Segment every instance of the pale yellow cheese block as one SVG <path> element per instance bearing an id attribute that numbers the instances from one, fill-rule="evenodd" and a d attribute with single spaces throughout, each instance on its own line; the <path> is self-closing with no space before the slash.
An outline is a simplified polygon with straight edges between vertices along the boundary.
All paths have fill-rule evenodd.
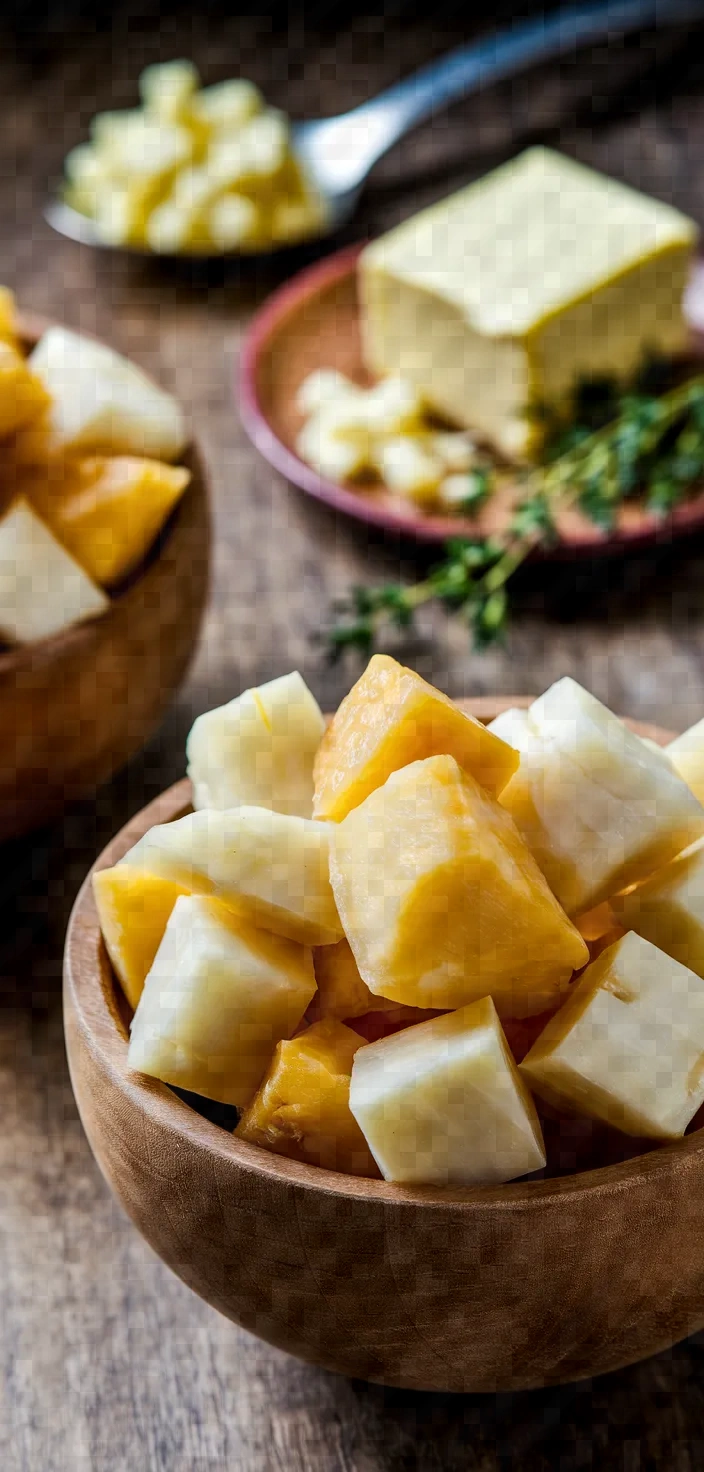
<path id="1" fill-rule="evenodd" d="M 623 377 L 632 372 L 647 349 L 673 355 L 683 349 L 687 337 L 681 302 L 697 233 L 694 223 L 675 210 L 552 151 L 534 147 L 467 188 L 410 219 L 364 249 L 359 268 L 364 354 L 367 367 L 377 375 L 396 374 L 412 381 L 435 409 L 481 434 L 510 456 L 523 457 L 537 447 L 538 429 L 524 415 L 534 401 L 560 402 L 580 377 L 608 374 Z"/>

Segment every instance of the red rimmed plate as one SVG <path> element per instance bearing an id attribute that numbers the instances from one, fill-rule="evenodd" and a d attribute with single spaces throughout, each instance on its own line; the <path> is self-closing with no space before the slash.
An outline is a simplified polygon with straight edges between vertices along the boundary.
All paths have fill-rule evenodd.
<path id="1" fill-rule="evenodd" d="M 501 530 L 510 512 L 511 498 L 495 495 L 475 518 L 428 515 L 381 484 L 353 488 L 328 480 L 299 457 L 294 446 L 303 421 L 295 403 L 301 382 L 315 369 L 332 366 L 361 384 L 370 382 L 362 361 L 356 268 L 361 244 L 338 252 L 297 275 L 271 296 L 253 320 L 243 346 L 239 378 L 239 407 L 244 428 L 257 449 L 276 470 L 309 495 L 362 522 L 425 542 L 441 542 L 456 536 L 484 536 Z M 622 553 L 704 530 L 704 491 L 661 520 L 634 503 L 622 506 L 615 531 L 604 534 L 577 509 L 566 510 L 558 519 L 560 543 L 539 555 L 565 559 L 583 555 Z M 701 351 L 704 323 L 704 262 L 697 263 L 687 298 L 687 313 Z"/>

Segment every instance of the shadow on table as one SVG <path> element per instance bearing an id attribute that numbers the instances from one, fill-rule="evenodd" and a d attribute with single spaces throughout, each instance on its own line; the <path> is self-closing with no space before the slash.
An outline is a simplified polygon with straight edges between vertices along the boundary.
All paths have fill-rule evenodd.
<path id="1" fill-rule="evenodd" d="M 413 1393 L 354 1381 L 353 1390 L 369 1442 L 380 1447 L 379 1466 L 388 1472 L 463 1472 L 472 1467 L 487 1472 L 556 1472 L 577 1472 L 598 1467 L 601 1472 L 671 1472 L 704 1466 L 704 1389 L 702 1383 L 704 1333 L 652 1359 L 609 1376 L 550 1389 L 501 1395 L 453 1395 Z"/>

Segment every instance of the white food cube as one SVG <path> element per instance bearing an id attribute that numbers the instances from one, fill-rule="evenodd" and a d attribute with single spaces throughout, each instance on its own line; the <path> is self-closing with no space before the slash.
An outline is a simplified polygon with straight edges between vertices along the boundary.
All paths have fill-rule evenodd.
<path id="1" fill-rule="evenodd" d="M 53 400 L 50 418 L 51 428 L 63 448 L 81 451 L 140 455 L 168 461 L 176 459 L 185 447 L 187 436 L 179 403 L 132 363 L 108 347 L 56 325 L 46 331 L 30 357 L 31 368 L 41 380 Z"/>
<path id="2" fill-rule="evenodd" d="M 148 203 L 143 186 L 138 183 L 132 184 L 110 180 L 95 192 L 93 215 L 100 238 L 107 244 L 114 246 L 137 245 L 143 243 L 148 213 Z"/>
<path id="3" fill-rule="evenodd" d="M 701 720 L 670 743 L 665 749 L 667 755 L 676 771 L 694 793 L 699 801 L 704 801 L 704 720 Z"/>
<path id="4" fill-rule="evenodd" d="M 516 750 L 522 753 L 533 751 L 540 753 L 542 746 L 541 739 L 532 722 L 529 710 L 516 707 L 510 707 L 498 715 L 486 728 Z"/>
<path id="5" fill-rule="evenodd" d="M 301 414 L 309 416 L 325 408 L 338 406 L 350 398 L 358 398 L 364 395 L 365 390 L 341 373 L 334 369 L 317 369 L 303 381 L 296 395 L 296 406 Z"/>
<path id="6" fill-rule="evenodd" d="M 351 1109 L 386 1180 L 413 1185 L 464 1186 L 505 1182 L 540 1169 L 546 1164 L 541 1127 L 531 1099 L 517 1071 L 491 998 L 486 998 L 454 1012 L 411 1027 L 357 1051 L 353 1065 L 350 1092 Z"/>
<path id="7" fill-rule="evenodd" d="M 700 976 L 704 976 L 704 839 L 692 846 L 655 873 L 643 884 L 623 895 L 614 897 L 611 907 L 623 929 L 635 931 Z"/>
<path id="8" fill-rule="evenodd" d="M 433 432 L 430 441 L 433 452 L 439 457 L 448 471 L 453 472 L 469 471 L 474 466 L 476 459 L 476 449 L 469 436 L 463 433 L 447 432 Z"/>
<path id="9" fill-rule="evenodd" d="M 383 439 L 376 449 L 376 462 L 382 479 L 389 489 L 420 503 L 431 502 L 436 498 L 443 471 L 442 463 L 425 444 L 420 436 L 400 435 Z"/>
<path id="10" fill-rule="evenodd" d="M 268 112 L 250 121 L 239 133 L 215 138 L 208 152 L 207 167 L 224 186 L 256 188 L 273 180 L 280 171 L 287 158 L 289 139 L 287 121 L 279 114 Z"/>
<path id="11" fill-rule="evenodd" d="M 328 408 L 310 417 L 300 432 L 295 443 L 299 457 L 333 482 L 349 480 L 370 468 L 370 448 L 368 439 L 362 434 L 349 435 L 341 432 L 337 422 L 330 423 Z M 342 405 L 339 414 L 343 415 Z"/>
<path id="12" fill-rule="evenodd" d="M 69 152 L 64 163 L 64 172 L 69 184 L 70 201 L 73 207 L 89 214 L 95 213 L 101 191 L 110 186 L 111 178 L 110 171 L 94 146 L 88 143 L 79 145 Z"/>
<path id="13" fill-rule="evenodd" d="M 237 131 L 263 110 L 263 100 L 260 91 L 250 80 L 236 78 L 201 89 L 193 103 L 194 114 L 199 120 L 216 129 L 224 132 Z"/>
<path id="14" fill-rule="evenodd" d="M 378 434 L 393 435 L 411 432 L 421 426 L 424 414 L 424 402 L 416 387 L 409 381 L 396 377 L 388 377 L 366 392 L 364 403 L 365 413 L 365 423 L 371 432 Z"/>
<path id="15" fill-rule="evenodd" d="M 242 805 L 253 805 L 308 818 L 312 817 L 314 759 L 326 727 L 320 708 L 299 673 L 294 672 L 243 693 L 226 704 L 201 715 L 192 726 L 187 742 L 188 774 L 192 782 L 194 807 L 226 810 Z"/>
<path id="16" fill-rule="evenodd" d="M 261 212 L 255 202 L 243 195 L 231 193 L 223 196 L 212 204 L 207 217 L 207 227 L 211 241 L 218 250 L 226 251 L 245 247 L 256 241 L 261 229 Z"/>
<path id="17" fill-rule="evenodd" d="M 199 84 L 198 72 L 193 64 L 185 59 L 148 66 L 142 73 L 138 84 L 145 109 L 156 118 L 169 122 L 177 121 L 185 115 Z"/>
<path id="18" fill-rule="evenodd" d="M 132 1024 L 127 1063 L 132 1069 L 223 1103 L 244 1107 L 250 1102 L 265 1072 L 277 1042 L 294 1034 L 316 990 L 311 951 L 303 947 L 251 926 L 215 900 L 198 896 L 178 897 L 144 987 Z"/>
<path id="19" fill-rule="evenodd" d="M 174 179 L 169 201 L 192 210 L 202 209 L 211 203 L 221 187 L 207 167 L 200 165 L 193 165 L 182 170 Z"/>
<path id="20" fill-rule="evenodd" d="M 704 1100 L 704 984 L 698 976 L 632 931 L 602 953 L 584 974 L 567 1003 L 556 1013 L 519 1067 L 530 1088 L 554 1106 L 597 1118 L 627 1134 L 657 1138 L 680 1137 Z"/>
<path id="21" fill-rule="evenodd" d="M 509 811 L 561 904 L 572 915 L 589 910 L 622 889 L 646 877 L 704 834 L 704 810 L 668 763 L 652 751 L 611 712 L 570 678 L 563 678 L 531 705 L 527 720 L 514 724 L 521 744 L 521 765 L 501 795 L 501 804 Z M 495 734 L 505 734 L 495 723 Z"/>
<path id="22" fill-rule="evenodd" d="M 210 809 L 192 813 L 174 822 L 155 826 L 119 862 L 180 883 L 187 891 L 217 897 L 250 922 L 308 946 L 336 943 L 343 935 L 329 879 L 330 824 L 245 806 L 226 812 Z"/>
<path id="23" fill-rule="evenodd" d="M 27 643 L 47 638 L 75 624 L 106 612 L 110 601 L 93 582 L 23 498 L 18 498 L 0 521 L 0 637 L 10 642 Z"/>

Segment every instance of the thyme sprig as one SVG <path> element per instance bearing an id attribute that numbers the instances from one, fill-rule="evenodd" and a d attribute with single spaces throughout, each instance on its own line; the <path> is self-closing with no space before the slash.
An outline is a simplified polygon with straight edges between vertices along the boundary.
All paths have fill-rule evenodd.
<path id="1" fill-rule="evenodd" d="M 465 620 L 479 650 L 505 636 L 509 612 L 507 583 L 535 547 L 548 545 L 557 539 L 557 515 L 575 504 L 606 534 L 613 528 L 621 503 L 638 495 L 649 510 L 660 517 L 669 514 L 704 478 L 704 376 L 657 394 L 636 383 L 628 394 L 618 397 L 606 381 L 582 388 L 571 425 L 547 425 L 545 461 L 526 476 L 523 494 L 502 536 L 451 540 L 446 544 L 444 557 L 421 582 L 409 585 L 390 583 L 375 588 L 355 587 L 337 609 L 343 618 L 327 634 L 327 643 L 333 659 L 351 647 L 368 656 L 386 627 L 408 631 L 420 606 L 435 600 Z M 501 474 L 494 471 L 494 490 Z M 484 480 L 481 494 L 489 491 Z"/>

